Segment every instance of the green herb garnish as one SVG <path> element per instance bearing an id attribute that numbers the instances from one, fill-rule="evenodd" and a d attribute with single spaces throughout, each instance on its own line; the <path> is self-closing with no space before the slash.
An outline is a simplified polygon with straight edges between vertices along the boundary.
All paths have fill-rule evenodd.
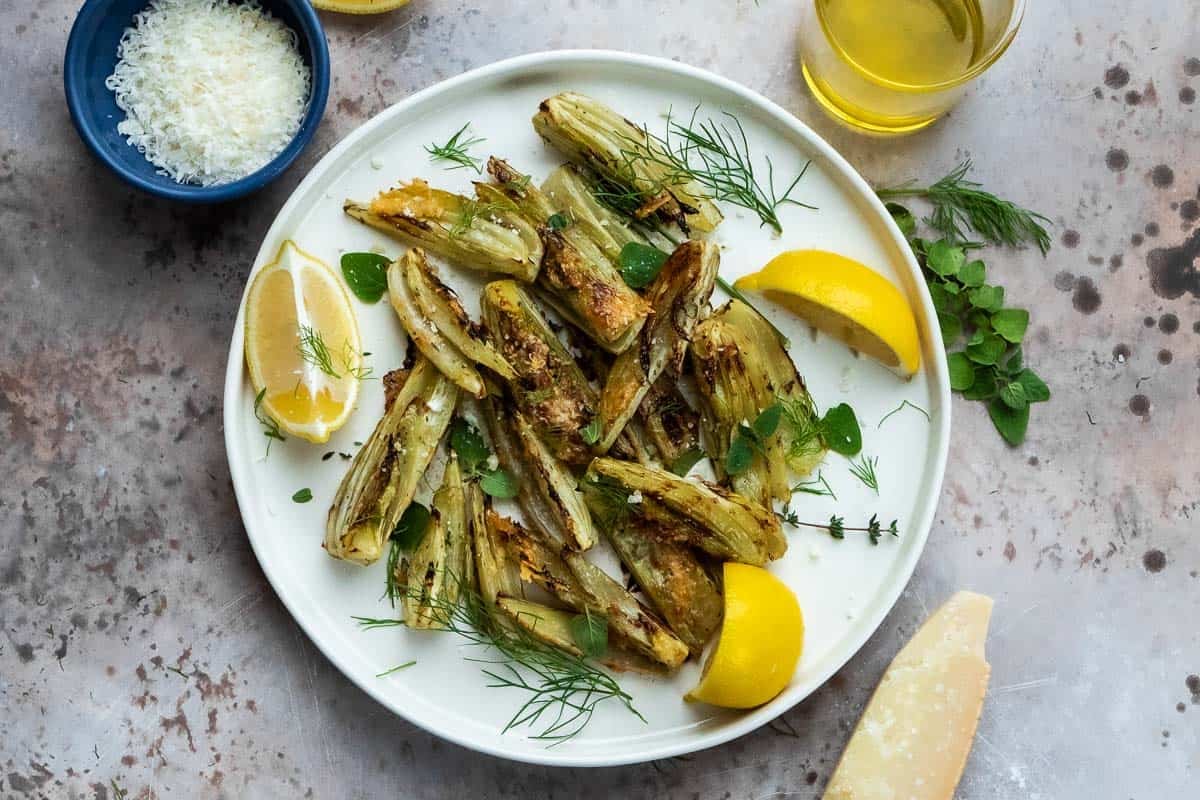
<path id="1" fill-rule="evenodd" d="M 398 582 L 397 571 L 403 552 L 410 552 L 416 548 L 425 537 L 432 519 L 431 513 L 427 507 L 417 502 L 412 502 L 404 511 L 389 537 L 390 543 L 386 564 L 386 586 L 385 595 L 394 609 L 397 598 L 402 596 L 404 589 Z"/>
<path id="2" fill-rule="evenodd" d="M 410 662 L 403 663 L 375 675 L 378 678 L 387 676 L 415 665 L 417 661 L 408 661 Z"/>
<path id="3" fill-rule="evenodd" d="M 641 289 L 652 283 L 661 270 L 669 255 L 657 248 L 636 242 L 628 242 L 622 248 L 619 255 L 619 265 L 622 276 L 628 286 L 635 289 Z"/>
<path id="4" fill-rule="evenodd" d="M 488 462 L 494 456 L 477 428 L 465 419 L 457 417 L 451 425 L 450 447 L 457 455 L 465 480 L 478 480 L 480 489 L 490 496 L 500 499 L 510 499 L 518 494 L 519 484 L 514 477 L 499 467 L 494 468 L 488 467 Z"/>
<path id="5" fill-rule="evenodd" d="M 963 162 L 942 179 L 927 187 L 914 187 L 911 183 L 877 191 L 878 196 L 884 200 L 915 197 L 927 199 L 933 205 L 933 213 L 923 221 L 951 241 L 960 244 L 971 244 L 966 237 L 968 231 L 974 231 L 988 244 L 1015 246 L 1028 242 L 1035 244 L 1044 256 L 1050 245 L 1050 236 L 1042 223 L 1050 224 L 1050 220 L 1041 214 L 1024 209 L 1009 201 L 982 190 L 981 184 L 966 179 L 972 162 L 968 160 Z M 900 225 L 909 225 L 910 231 L 904 234 L 910 238 L 915 232 L 915 221 L 906 208 L 890 203 L 890 209 Z"/>
<path id="6" fill-rule="evenodd" d="M 842 403 L 827 410 L 818 425 L 821 436 L 829 449 L 846 456 L 856 455 L 862 448 L 862 436 L 855 412 L 848 404 Z"/>
<path id="7" fill-rule="evenodd" d="M 851 462 L 850 471 L 857 478 L 866 486 L 874 491 L 878 496 L 879 490 L 876 468 L 878 461 L 878 456 L 872 459 L 863 454 L 858 461 Z"/>
<path id="8" fill-rule="evenodd" d="M 802 482 L 795 485 L 791 488 L 791 494 L 801 493 L 819 496 L 828 496 L 836 500 L 836 495 L 821 472 L 819 470 L 817 477 L 811 480 Z"/>
<path id="9" fill-rule="evenodd" d="M 791 194 L 805 174 L 812 161 L 807 162 L 781 195 L 776 192 L 773 165 L 769 157 L 764 157 L 767 169 L 765 184 L 757 177 L 744 128 L 736 116 L 728 112 L 721 113 L 728 122 L 711 119 L 698 122 L 699 104 L 686 123 L 677 122 L 668 110 L 665 136 L 659 137 L 642 128 L 647 140 L 658 146 L 647 148 L 636 142 L 621 152 L 629 167 L 641 161 L 651 163 L 664 170 L 663 185 L 694 181 L 706 190 L 714 200 L 727 202 L 755 213 L 763 226 L 769 226 L 777 233 L 783 233 L 777 212 L 779 207 L 788 204 L 810 209 L 816 208 L 792 198 Z"/>
<path id="10" fill-rule="evenodd" d="M 585 444 L 594 445 L 599 442 L 602 432 L 602 422 L 599 416 L 595 416 L 587 425 L 580 429 L 580 435 Z"/>
<path id="11" fill-rule="evenodd" d="M 460 585 L 458 603 L 452 603 L 439 596 L 421 598 L 428 605 L 436 627 L 463 637 L 468 644 L 480 647 L 487 652 L 478 659 L 491 688 L 514 688 L 529 696 L 504 727 L 502 732 L 528 725 L 539 727 L 533 738 L 558 743 L 570 739 L 584 729 L 599 705 L 608 700 L 617 700 L 632 714 L 645 723 L 645 718 L 635 709 L 631 695 L 624 691 L 612 676 L 578 656 L 567 653 L 538 640 L 518 626 L 505 625 L 491 614 L 486 603 L 471 587 Z M 353 617 L 364 630 L 403 625 L 403 620 Z"/>
<path id="12" fill-rule="evenodd" d="M 490 216 L 499 211 L 511 211 L 516 207 L 509 201 L 499 201 L 482 203 L 472 198 L 467 198 L 460 203 L 458 217 L 447 233 L 450 238 L 459 238 L 471 230 L 477 218 Z"/>
<path id="13" fill-rule="evenodd" d="M 608 625 L 606 619 L 602 616 L 592 614 L 588 609 L 584 613 L 575 615 L 569 622 L 569 626 L 572 637 L 586 658 L 601 658 L 607 653 L 608 645 Z"/>
<path id="14" fill-rule="evenodd" d="M 858 532 L 867 533 L 871 544 L 878 545 L 881 537 L 886 533 L 898 538 L 899 534 L 897 520 L 893 519 L 888 527 L 884 528 L 874 513 L 865 527 L 845 527 L 844 518 L 837 515 L 832 515 L 828 523 L 813 523 L 802 521 L 796 513 L 788 505 L 780 512 L 776 512 L 776 516 L 783 522 L 794 527 L 808 527 L 825 531 L 833 538 L 839 540 L 844 539 L 847 532 Z"/>
<path id="15" fill-rule="evenodd" d="M 899 406 L 881 418 L 877 426 L 877 430 L 888 419 L 901 411 L 905 408 L 912 408 L 924 416 L 927 421 L 932 422 L 931 415 L 923 408 L 914 404 L 905 399 Z"/>
<path id="16" fill-rule="evenodd" d="M 266 454 L 268 457 L 272 440 L 286 441 L 286 437 L 282 433 L 278 421 L 266 414 L 261 408 L 266 391 L 266 386 L 256 394 L 253 406 L 253 414 L 263 429 L 263 434 L 268 440 Z"/>
<path id="17" fill-rule="evenodd" d="M 571 223 L 570 219 L 566 213 L 558 212 L 547 218 L 547 226 L 553 230 L 560 231 L 568 227 Z"/>
<path id="18" fill-rule="evenodd" d="M 305 503 L 310 502 L 313 498 L 312 490 L 306 487 L 299 490 L 292 495 L 292 500 L 297 503 Z"/>
<path id="19" fill-rule="evenodd" d="M 425 146 L 425 150 L 430 156 L 433 162 L 443 161 L 451 164 L 445 168 L 451 170 L 467 168 L 472 169 L 478 174 L 482 173 L 482 161 L 469 155 L 468 149 L 487 140 L 480 137 L 464 136 L 471 123 L 466 123 L 443 144 L 432 143 Z"/>
<path id="20" fill-rule="evenodd" d="M 298 351 L 302 359 L 307 363 L 314 365 L 324 373 L 334 378 L 342 377 L 335 369 L 332 355 L 321 333 L 309 325 L 301 325 L 299 338 Z"/>
<path id="21" fill-rule="evenodd" d="M 670 466 L 670 471 L 675 474 L 681 476 L 686 476 L 699 461 L 707 456 L 706 452 L 701 448 L 697 446 L 692 446 L 680 453 Z"/>
<path id="22" fill-rule="evenodd" d="M 341 270 L 349 288 L 364 303 L 376 303 L 387 290 L 386 272 L 391 260 L 381 254 L 369 252 L 354 252 L 342 254 L 340 261 Z"/>
<path id="23" fill-rule="evenodd" d="M 785 410 L 781 404 L 775 403 L 762 411 L 750 425 L 741 424 L 726 454 L 725 470 L 730 476 L 738 475 L 746 471 L 752 464 L 756 454 L 764 454 L 766 440 L 776 433 Z"/>

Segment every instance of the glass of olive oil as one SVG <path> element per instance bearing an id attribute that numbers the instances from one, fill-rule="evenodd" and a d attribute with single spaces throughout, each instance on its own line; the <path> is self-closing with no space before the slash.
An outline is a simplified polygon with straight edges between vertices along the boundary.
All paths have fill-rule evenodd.
<path id="1" fill-rule="evenodd" d="M 877 133 L 908 133 L 928 126 L 955 104 L 970 83 L 1002 55 L 1016 34 L 1024 12 L 1025 0 L 803 0 L 805 8 L 800 37 L 803 76 L 818 102 L 836 118 L 856 128 Z"/>

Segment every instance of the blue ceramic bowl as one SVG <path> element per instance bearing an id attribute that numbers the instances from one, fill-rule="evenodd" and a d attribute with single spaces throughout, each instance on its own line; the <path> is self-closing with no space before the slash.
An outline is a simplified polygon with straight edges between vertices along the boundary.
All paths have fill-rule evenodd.
<path id="1" fill-rule="evenodd" d="M 105 87 L 105 81 L 115 68 L 118 44 L 125 29 L 133 24 L 133 17 L 150 3 L 145 0 L 86 0 L 74 23 L 66 49 L 64 68 L 65 91 L 71 117 L 83 141 L 102 162 L 128 183 L 157 196 L 190 203 L 214 203 L 236 199 L 261 188 L 279 176 L 309 143 L 324 112 L 330 84 L 330 60 L 323 28 L 309 0 L 260 0 L 261 7 L 297 32 L 300 51 L 312 74 L 309 105 L 297 134 L 284 150 L 259 170 L 235 182 L 209 187 L 180 183 L 156 173 L 156 168 L 116 130 L 126 114 L 116 106 L 114 93 Z"/>

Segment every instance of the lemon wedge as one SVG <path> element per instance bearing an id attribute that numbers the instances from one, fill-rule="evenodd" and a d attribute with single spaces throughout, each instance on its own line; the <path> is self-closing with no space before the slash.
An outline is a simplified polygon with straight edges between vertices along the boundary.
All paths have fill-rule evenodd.
<path id="1" fill-rule="evenodd" d="M 328 11 L 351 14 L 374 14 L 394 10 L 407 4 L 410 0 L 312 0 L 312 4 L 315 8 Z"/>
<path id="2" fill-rule="evenodd" d="M 916 372 L 920 363 L 920 343 L 917 325 L 912 309 L 904 295 L 886 278 L 857 261 L 832 252 L 816 250 L 794 250 L 778 255 L 759 271 L 738 279 L 735 284 L 738 289 L 758 291 L 799 315 L 816 328 L 839 339 L 852 348 L 881 362 L 906 377 Z"/>
<path id="3" fill-rule="evenodd" d="M 802 652 L 804 633 L 803 615 L 795 596 L 787 586 L 775 576 L 762 568 L 728 561 L 724 566 L 724 616 L 718 641 L 704 666 L 700 683 L 684 698 L 730 708 L 750 708 L 763 704 L 779 694 L 791 679 Z"/>
<path id="4" fill-rule="evenodd" d="M 288 241 L 283 243 L 274 261 L 260 269 L 249 289 L 245 313 L 245 350 L 247 363 L 256 396 L 264 390 L 260 411 L 275 419 L 286 432 L 315 443 L 325 442 L 348 419 L 357 399 L 362 366 L 362 349 L 359 331 L 348 294 L 328 265 Z"/>

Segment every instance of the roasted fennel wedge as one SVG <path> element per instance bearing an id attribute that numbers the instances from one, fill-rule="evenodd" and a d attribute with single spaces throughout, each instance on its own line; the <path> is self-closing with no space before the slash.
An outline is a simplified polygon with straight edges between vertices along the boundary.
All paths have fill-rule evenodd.
<path id="1" fill-rule="evenodd" d="M 514 377 L 512 368 L 491 343 L 483 326 L 471 320 L 456 293 L 442 281 L 422 250 L 414 248 L 404 260 L 404 277 L 419 310 L 438 332 L 465 356 L 476 363 L 486 367 L 506 379 Z"/>
<path id="2" fill-rule="evenodd" d="M 447 461 L 442 484 L 433 497 L 430 527 L 410 556 L 404 558 L 397 567 L 396 581 L 402 588 L 402 619 L 411 628 L 440 628 L 446 626 L 442 608 L 457 605 L 462 589 L 474 590 L 473 565 L 466 518 L 464 484 L 456 455 L 451 454 Z"/>
<path id="3" fill-rule="evenodd" d="M 643 219 L 653 216 L 665 222 L 676 224 L 685 234 L 693 230 L 704 233 L 714 231 L 723 216 L 700 185 L 669 165 L 660 143 L 645 130 L 593 98 L 572 92 L 562 92 L 542 102 L 532 121 L 536 132 L 571 160 L 581 163 L 595 171 L 607 182 L 621 190 L 635 201 L 634 217 Z"/>
<path id="4" fill-rule="evenodd" d="M 501 596 L 495 605 L 514 623 L 538 640 L 575 656 L 582 656 L 583 652 L 575 641 L 571 628 L 571 622 L 575 615 L 574 612 L 554 608 L 531 601 Z"/>
<path id="5" fill-rule="evenodd" d="M 488 172 L 498 182 L 494 185 L 479 185 L 476 191 L 483 197 L 496 193 L 496 203 L 506 199 L 537 228 L 543 244 L 543 256 L 536 283 L 556 309 L 609 352 L 620 353 L 632 344 L 650 312 L 650 307 L 622 278 L 614 259 L 598 246 L 583 227 L 572 224 L 569 215 L 560 216 L 561 227 L 550 226 L 549 220 L 564 211 L 531 182 L 530 177 L 517 171 L 504 161 L 493 157 L 488 161 Z"/>
<path id="6" fill-rule="evenodd" d="M 590 446 L 582 437 L 582 431 L 591 422 L 597 394 L 589 384 L 574 359 L 556 335 L 530 294 L 513 280 L 491 282 L 484 288 L 482 303 L 483 320 L 500 353 L 513 368 L 516 377 L 508 382 L 508 387 L 518 408 L 524 413 L 556 458 L 572 465 L 585 466 L 591 458 Z"/>
<path id="7" fill-rule="evenodd" d="M 664 531 L 661 523 L 639 514 L 623 514 L 604 530 L 618 556 L 657 611 L 676 635 L 686 644 L 693 655 L 697 656 L 720 625 L 723 611 L 723 600 L 715 581 L 690 548 L 671 540 L 670 531 Z"/>
<path id="8" fill-rule="evenodd" d="M 489 520 L 489 511 L 485 497 L 477 482 L 471 481 L 465 485 L 465 506 L 474 562 L 474 569 L 481 599 L 490 606 L 495 604 L 500 596 L 519 598 L 523 595 L 518 564 L 510 555 L 498 531 L 494 529 Z"/>
<path id="9" fill-rule="evenodd" d="M 557 211 L 565 215 L 570 226 L 574 226 L 583 232 L 614 264 L 618 264 L 622 248 L 629 243 L 645 244 L 644 238 L 628 225 L 625 218 L 598 200 L 593 192 L 597 181 L 594 175 L 586 175 L 578 165 L 564 164 L 553 171 L 542 185 L 542 192 Z"/>
<path id="10" fill-rule="evenodd" d="M 787 546 L 779 521 L 773 513 L 756 503 L 713 484 L 681 477 L 660 469 L 602 457 L 592 462 L 582 483 L 590 505 L 602 504 L 609 510 L 599 518 L 613 521 L 623 514 L 651 514 L 664 523 L 676 517 L 688 524 L 678 526 L 664 525 L 663 531 L 718 558 L 760 566 L 783 555 Z"/>
<path id="11" fill-rule="evenodd" d="M 522 579 L 534 583 L 577 611 L 601 615 L 607 620 L 610 631 L 619 643 L 659 664 L 674 669 L 688 657 L 688 647 L 632 595 L 602 570 L 592 564 L 580 553 L 566 549 L 559 551 L 522 526 L 509 519 L 498 523 L 507 545 L 520 562 Z"/>
<path id="12" fill-rule="evenodd" d="M 537 231 L 512 206 L 485 202 L 430 187 L 424 180 L 416 180 L 382 193 L 368 204 L 346 199 L 343 207 L 346 215 L 411 245 L 422 247 L 457 264 L 471 269 L 508 274 L 529 282 L 536 277 L 542 258 L 542 246 Z"/>
<path id="13" fill-rule="evenodd" d="M 638 415 L 642 423 L 645 440 L 654 447 L 662 464 L 678 474 L 676 467 L 682 457 L 691 452 L 700 453 L 700 417 L 680 390 L 678 376 L 663 374 L 651 387 L 639 406 Z M 626 432 L 633 427 L 632 422 L 626 424 Z"/>
<path id="14" fill-rule="evenodd" d="M 407 278 L 407 272 L 426 260 L 424 254 L 419 248 L 412 248 L 400 259 L 392 262 L 387 271 L 388 293 L 390 302 L 408 336 L 424 356 L 461 389 L 478 398 L 485 395 L 486 391 L 482 377 L 471 362 L 464 355 L 421 310 L 418 306 Z"/>
<path id="15" fill-rule="evenodd" d="M 607 375 L 599 405 L 602 432 L 599 450 L 607 451 L 636 411 L 652 385 L 663 375 L 679 376 L 695 326 L 707 308 L 719 266 L 719 248 L 713 242 L 685 241 L 666 260 L 646 295 L 656 315 L 642 330 L 637 346 L 619 355 Z"/>
<path id="16" fill-rule="evenodd" d="M 410 502 L 450 422 L 458 396 L 458 389 L 424 357 L 418 357 L 410 370 L 390 372 L 384 379 L 388 396 L 383 417 L 355 456 L 340 484 L 328 515 L 323 546 L 332 557 L 366 565 L 378 560 L 384 552 L 384 545 Z"/>

